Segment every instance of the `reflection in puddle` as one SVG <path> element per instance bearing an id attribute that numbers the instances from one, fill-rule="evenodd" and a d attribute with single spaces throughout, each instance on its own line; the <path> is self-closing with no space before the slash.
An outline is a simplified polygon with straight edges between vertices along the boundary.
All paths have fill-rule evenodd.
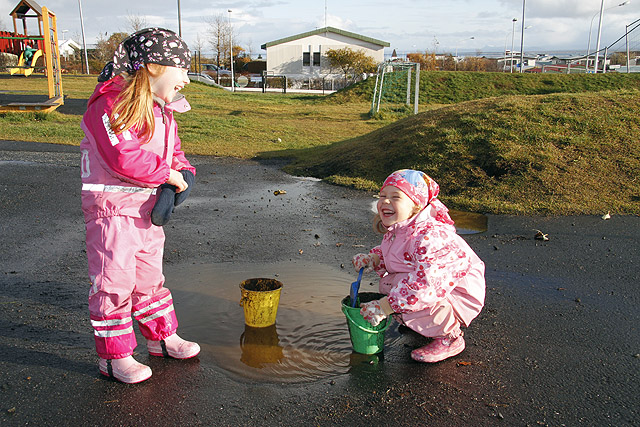
<path id="1" fill-rule="evenodd" d="M 276 326 L 272 325 L 267 327 L 256 328 L 246 325 L 244 331 L 240 338 L 240 345 L 242 352 L 240 361 L 246 365 L 255 368 L 262 368 L 269 364 L 277 363 L 281 362 L 284 357 L 283 347 L 280 344 Z"/>
<path id="2" fill-rule="evenodd" d="M 487 231 L 488 225 L 488 219 L 486 215 L 475 213 L 450 210 L 449 213 L 452 219 L 454 220 L 456 229 L 458 234 L 474 234 Z"/>
<path id="3" fill-rule="evenodd" d="M 199 358 L 202 363 L 211 363 L 237 375 L 255 380 L 278 382 L 301 382 L 348 373 L 353 368 L 377 369 L 380 358 L 353 354 L 345 317 L 341 310 L 341 301 L 349 292 L 349 287 L 355 276 L 353 272 L 316 264 L 309 265 L 290 262 L 277 264 L 232 264 L 172 266 L 165 271 L 167 286 L 173 291 L 177 317 L 180 323 L 179 332 L 185 339 L 198 341 L 202 349 Z M 275 278 L 283 283 L 276 324 L 265 328 L 253 328 L 245 325 L 243 309 L 239 304 L 241 298 L 239 284 L 250 277 Z M 367 285 L 368 280 L 363 281 L 362 292 L 377 290 L 377 280 L 372 276 L 376 289 Z M 389 331 L 386 339 L 390 346 L 399 335 Z"/>

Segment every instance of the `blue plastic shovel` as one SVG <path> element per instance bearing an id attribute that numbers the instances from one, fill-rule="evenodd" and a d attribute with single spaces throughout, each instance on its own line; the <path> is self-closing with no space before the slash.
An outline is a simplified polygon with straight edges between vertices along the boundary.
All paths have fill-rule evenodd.
<path id="1" fill-rule="evenodd" d="M 354 309 L 356 306 L 357 300 L 360 284 L 362 278 L 364 267 L 360 269 L 358 277 L 356 281 L 351 284 L 350 293 L 351 305 Z"/>

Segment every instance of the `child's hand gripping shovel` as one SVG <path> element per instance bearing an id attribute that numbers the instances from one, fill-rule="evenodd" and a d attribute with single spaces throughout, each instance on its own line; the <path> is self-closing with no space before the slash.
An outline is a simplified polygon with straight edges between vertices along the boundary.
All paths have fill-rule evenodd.
<path id="1" fill-rule="evenodd" d="M 364 267 L 360 269 L 358 277 L 356 281 L 351 284 L 350 293 L 350 299 L 351 305 L 354 309 L 356 306 L 357 300 L 360 284 L 362 277 L 364 269 Z"/>

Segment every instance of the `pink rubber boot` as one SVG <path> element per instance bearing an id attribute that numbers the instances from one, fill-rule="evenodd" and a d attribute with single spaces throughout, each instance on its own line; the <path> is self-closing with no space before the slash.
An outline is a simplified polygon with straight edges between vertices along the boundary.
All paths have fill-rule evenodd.
<path id="1" fill-rule="evenodd" d="M 465 348 L 465 342 L 463 336 L 461 335 L 456 338 L 444 337 L 440 337 L 434 338 L 432 342 L 427 345 L 414 350 L 411 353 L 412 359 L 420 362 L 433 363 L 441 361 L 461 353 Z"/>
<path id="2" fill-rule="evenodd" d="M 176 334 L 173 334 L 160 341 L 147 340 L 147 345 L 149 353 L 154 356 L 167 357 L 171 357 L 177 359 L 186 359 L 194 357 L 200 352 L 200 346 L 194 342 L 185 341 Z"/>
<path id="3" fill-rule="evenodd" d="M 151 377 L 152 373 L 151 368 L 136 361 L 132 356 L 119 359 L 99 359 L 99 366 L 100 372 L 104 375 L 115 379 L 121 382 L 130 384 L 137 383 L 144 381 Z"/>

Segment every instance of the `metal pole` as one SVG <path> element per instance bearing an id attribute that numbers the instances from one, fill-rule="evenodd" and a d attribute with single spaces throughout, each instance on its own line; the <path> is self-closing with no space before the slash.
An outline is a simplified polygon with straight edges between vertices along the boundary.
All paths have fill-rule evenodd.
<path id="1" fill-rule="evenodd" d="M 603 17 L 604 7 L 605 0 L 602 0 L 601 3 L 600 15 L 599 22 L 597 39 L 597 43 L 595 57 L 594 69 L 594 73 L 598 73 L 598 64 L 600 47 L 601 35 Z"/>
<path id="2" fill-rule="evenodd" d="M 178 22 L 179 36 L 182 37 L 181 28 L 181 13 L 180 0 L 177 0 L 178 14 Z"/>
<path id="3" fill-rule="evenodd" d="M 591 20 L 590 28 L 589 33 L 588 44 L 586 62 L 586 68 L 588 71 L 588 66 L 590 55 L 590 46 L 592 31 L 593 21 L 598 14 L 597 12 L 596 14 L 594 14 Z"/>
<path id="4" fill-rule="evenodd" d="M 78 0 L 79 9 L 81 25 L 82 38 L 83 42 L 83 46 L 85 61 L 86 70 L 86 74 L 89 74 L 89 69 L 87 52 L 86 45 L 84 28 L 83 21 L 83 15 L 82 11 L 81 0 Z"/>
<path id="5" fill-rule="evenodd" d="M 525 19 L 525 8 L 526 0 L 523 0 L 522 22 L 521 41 L 521 46 L 520 51 L 521 49 L 520 60 L 520 73 L 524 72 L 524 57 L 523 53 L 524 49 L 524 41 Z"/>
<path id="6" fill-rule="evenodd" d="M 590 28 L 589 35 L 589 39 L 587 53 L 587 63 L 588 65 L 591 38 L 593 21 L 598 14 L 600 14 L 600 21 L 598 35 L 598 45 L 596 49 L 596 59 L 599 51 L 599 45 L 601 29 L 603 14 L 604 11 L 617 7 L 621 7 L 629 4 L 631 0 L 627 0 L 621 3 L 603 10 L 602 9 L 604 5 L 604 0 L 603 0 L 600 13 L 596 13 L 592 18 Z M 597 67 L 594 66 L 594 71 L 597 72 Z"/>
<path id="7" fill-rule="evenodd" d="M 628 25 L 626 25 L 625 28 L 625 34 L 626 54 L 626 73 L 630 73 L 630 53 L 628 37 Z"/>
<path id="8" fill-rule="evenodd" d="M 418 114 L 419 97 L 420 70 L 420 64 L 419 63 L 415 64 L 416 69 L 415 72 L 415 80 L 414 99 L 414 114 Z"/>
<path id="9" fill-rule="evenodd" d="M 517 18 L 513 18 L 512 23 L 512 39 L 510 57 L 510 73 L 513 73 L 513 55 L 514 43 L 515 27 L 515 23 L 517 20 Z"/>
<path id="10" fill-rule="evenodd" d="M 411 87 L 411 68 L 410 66 L 407 70 L 407 79 L 406 98 L 406 105 L 410 105 L 411 101 L 410 97 Z"/>
<path id="11" fill-rule="evenodd" d="M 234 80 L 235 81 L 234 75 L 233 52 L 233 48 L 232 35 L 233 31 L 230 18 L 232 10 L 228 9 L 229 25 L 229 33 L 230 45 L 231 67 L 230 65 L 231 71 L 231 89 L 233 93 L 235 90 Z"/>
<path id="12" fill-rule="evenodd" d="M 376 99 L 378 87 L 378 82 L 380 78 L 381 72 L 381 68 L 384 64 L 379 64 L 377 69 L 376 80 L 375 82 L 373 96 L 372 101 L 371 114 L 375 113 Z M 333 85 L 333 81 L 332 79 L 332 83 Z"/>

